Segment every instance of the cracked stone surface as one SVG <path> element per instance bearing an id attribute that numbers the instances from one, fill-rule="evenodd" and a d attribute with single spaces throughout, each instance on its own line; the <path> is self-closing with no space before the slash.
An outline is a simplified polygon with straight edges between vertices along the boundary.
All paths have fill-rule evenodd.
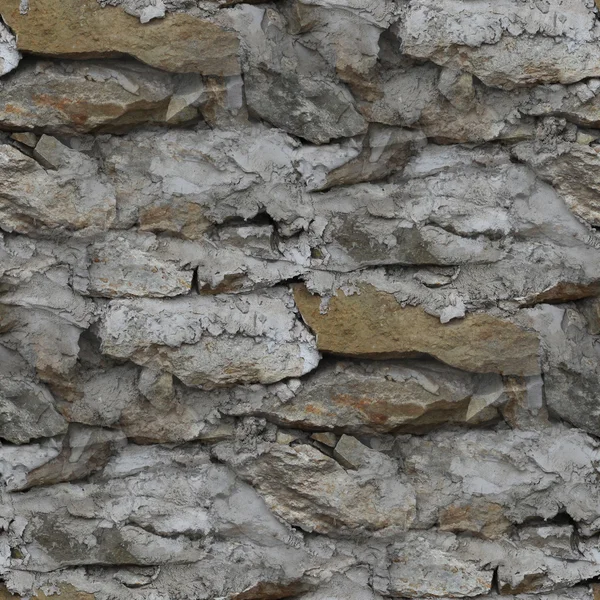
<path id="1" fill-rule="evenodd" d="M 457 600 L 598 600 L 600 596 L 600 168 L 600 3 L 596 0 L 279 0 L 0 0 L 0 600 Z"/>

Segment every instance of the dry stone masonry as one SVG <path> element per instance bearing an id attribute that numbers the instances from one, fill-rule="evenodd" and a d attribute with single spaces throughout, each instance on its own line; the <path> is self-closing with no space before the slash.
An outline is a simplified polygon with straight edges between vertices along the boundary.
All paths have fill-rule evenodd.
<path id="1" fill-rule="evenodd" d="M 0 600 L 433 600 L 600 600 L 600 1 L 594 0 L 124 0 L 0 0 Z"/>

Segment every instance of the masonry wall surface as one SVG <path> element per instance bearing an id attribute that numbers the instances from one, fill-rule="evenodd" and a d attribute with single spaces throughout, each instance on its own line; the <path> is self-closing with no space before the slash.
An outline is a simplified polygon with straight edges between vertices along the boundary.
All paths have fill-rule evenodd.
<path id="1" fill-rule="evenodd" d="M 596 600 L 600 599 L 600 14 L 594 0 L 276 0 L 0 0 L 0 599 L 131 600 L 334 600 L 433 599 Z"/>

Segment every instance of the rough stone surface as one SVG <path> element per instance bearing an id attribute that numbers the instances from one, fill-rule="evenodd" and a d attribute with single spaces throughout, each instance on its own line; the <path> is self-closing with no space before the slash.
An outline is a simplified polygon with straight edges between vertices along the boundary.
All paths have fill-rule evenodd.
<path id="1" fill-rule="evenodd" d="M 0 0 L 0 600 L 459 600 L 600 600 L 600 162 L 600 0 L 161 0 Z"/>
<path id="2" fill-rule="evenodd" d="M 406 357 L 422 355 L 431 355 L 452 366 L 483 373 L 494 372 L 503 374 L 532 375 L 539 372 L 538 355 L 539 341 L 535 333 L 528 331 L 509 322 L 485 315 L 473 315 L 449 324 L 442 324 L 439 320 L 416 307 L 402 308 L 393 296 L 367 287 L 361 288 L 358 294 L 347 295 L 343 292 L 331 299 L 323 310 L 321 297 L 313 296 L 303 287 L 296 287 L 295 296 L 301 315 L 316 335 L 318 348 L 324 352 L 349 356 L 379 358 Z"/>
<path id="3" fill-rule="evenodd" d="M 64 1 L 46 0 L 28 3 L 28 10 L 23 15 L 20 0 L 4 0 L 0 6 L 0 15 L 17 36 L 17 48 L 23 53 L 69 58 L 113 57 L 123 55 L 130 55 L 147 64 L 167 71 L 211 75 L 234 75 L 240 72 L 237 54 L 239 43 L 235 35 L 208 21 L 187 15 L 172 15 L 145 26 L 119 8 L 108 7 L 103 8 L 94 0 L 74 0 Z"/>
<path id="4" fill-rule="evenodd" d="M 138 364 L 168 371 L 188 385 L 211 387 L 236 383 L 272 383 L 284 378 L 301 376 L 317 366 L 319 358 L 314 339 L 294 316 L 292 297 L 281 289 L 269 294 L 239 297 L 196 297 L 192 299 L 176 299 L 165 303 L 146 299 L 114 301 L 109 304 L 100 326 L 103 353 L 121 359 L 127 358 Z"/>

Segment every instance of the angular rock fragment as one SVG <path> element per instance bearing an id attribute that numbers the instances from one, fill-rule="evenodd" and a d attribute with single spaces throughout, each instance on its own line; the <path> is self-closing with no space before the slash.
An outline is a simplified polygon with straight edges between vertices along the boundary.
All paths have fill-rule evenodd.
<path id="1" fill-rule="evenodd" d="M 70 322 L 43 309 L 34 310 L 0 304 L 0 339 L 4 345 L 19 352 L 34 369 L 37 377 L 49 385 L 53 393 L 63 393 L 70 388 L 72 378 L 79 354 L 79 340 L 82 330 Z"/>
<path id="2" fill-rule="evenodd" d="M 102 131 L 119 132 L 133 126 L 146 123 L 178 124 L 199 118 L 199 111 L 186 102 L 175 115 L 169 115 L 168 110 L 177 86 L 174 76 L 132 61 L 26 61 L 17 72 L 4 80 L 0 93 L 0 128 L 12 130 L 26 129 L 61 135 Z"/>
<path id="3" fill-rule="evenodd" d="M 540 333 L 544 374 L 544 394 L 550 412 L 594 435 L 600 435 L 600 410 L 597 400 L 598 365 L 599 351 L 595 336 L 588 334 L 585 317 L 571 306 L 540 305 L 525 311 L 519 315 L 521 323 L 536 330 Z"/>
<path id="4" fill-rule="evenodd" d="M 68 425 L 61 415 L 57 412 L 54 399 L 45 387 L 36 382 L 32 370 L 18 354 L 0 345 L 0 438 L 16 444 L 26 443 L 33 439 L 59 435 L 65 432 Z"/>
<path id="5" fill-rule="evenodd" d="M 0 78 L 16 68 L 21 58 L 21 56 L 17 48 L 17 43 L 15 37 L 8 29 L 0 19 Z"/>
<path id="6" fill-rule="evenodd" d="M 141 365 L 170 372 L 188 385 L 210 387 L 253 382 L 272 383 L 284 378 L 303 375 L 316 367 L 319 357 L 313 338 L 294 315 L 291 296 L 285 291 L 280 289 L 260 295 L 252 294 L 242 297 L 225 296 L 217 298 L 201 296 L 165 301 L 148 299 L 111 301 L 100 327 L 102 352 L 116 358 L 126 358 Z"/>
<path id="7" fill-rule="evenodd" d="M 390 549 L 389 588 L 376 590 L 396 597 L 437 597 L 462 598 L 486 594 L 491 590 L 493 571 L 488 567 L 479 566 L 475 560 L 461 557 L 458 544 L 454 536 L 428 535 L 417 538 L 412 534 L 406 541 L 394 544 Z"/>
<path id="8" fill-rule="evenodd" d="M 122 9 L 114 7 L 103 8 L 94 0 L 42 0 L 31 4 L 26 15 L 20 14 L 20 0 L 4 0 L 0 10 L 0 14 L 9 27 L 16 33 L 18 50 L 26 53 L 69 58 L 116 57 L 123 55 L 130 55 L 152 66 L 168 71 L 184 73 L 192 72 L 210 75 L 234 75 L 240 72 L 238 53 L 239 42 L 236 35 L 208 21 L 185 14 L 169 15 L 148 25 L 141 24 L 136 18 L 126 14 Z"/>
<path id="9" fill-rule="evenodd" d="M 363 147 L 358 155 L 324 173 L 320 164 L 310 165 L 310 148 L 307 153 L 307 167 L 311 170 L 306 170 L 303 174 L 308 181 L 308 190 L 322 190 L 341 185 L 349 185 L 369 181 L 375 181 L 384 179 L 396 171 L 400 171 L 407 163 L 410 157 L 427 144 L 423 133 L 407 130 L 383 127 L 375 125 L 370 127 L 369 132 L 363 143 Z M 312 161 L 319 157 L 318 150 Z"/>
<path id="10" fill-rule="evenodd" d="M 509 533 L 512 526 L 511 522 L 505 515 L 505 508 L 499 504 L 482 500 L 473 499 L 466 505 L 455 504 L 441 510 L 439 516 L 439 527 L 441 531 L 449 531 L 455 533 L 467 533 L 489 539 L 497 539 Z"/>
<path id="11" fill-rule="evenodd" d="M 383 529 L 389 527 L 408 529 L 413 521 L 415 510 L 415 501 L 412 489 L 404 477 L 397 472 L 397 465 L 386 456 L 365 447 L 363 451 L 363 462 L 357 471 L 347 471 L 337 462 L 310 445 L 303 444 L 292 447 L 278 444 L 266 444 L 260 447 L 258 457 L 240 455 L 231 444 L 226 443 L 215 447 L 216 457 L 231 464 L 238 475 L 250 482 L 264 498 L 269 508 L 286 522 L 310 532 L 351 534 L 355 532 Z"/>
<path id="12" fill-rule="evenodd" d="M 322 299 L 312 294 L 304 287 L 297 285 L 294 289 L 295 299 L 303 319 L 316 335 L 318 348 L 323 352 L 348 356 L 385 359 L 430 355 L 452 366 L 473 372 L 524 375 L 539 374 L 539 340 L 536 334 L 507 321 L 483 314 L 468 315 L 462 320 L 445 325 L 418 307 L 402 307 L 392 295 L 368 286 L 363 287 L 355 295 L 347 295 L 341 291 L 327 303 L 326 309 L 321 313 Z"/>
<path id="13" fill-rule="evenodd" d="M 259 413 L 282 425 L 309 430 L 320 429 L 359 434 L 393 432 L 420 432 L 448 422 L 476 424 L 492 421 L 499 417 L 498 409 L 507 399 L 501 378 L 497 375 L 472 375 L 432 361 L 406 361 L 390 363 L 336 363 L 323 365 L 313 374 L 303 379 L 291 399 L 280 400 L 275 394 L 261 405 Z"/>
<path id="14" fill-rule="evenodd" d="M 515 156 L 520 160 L 528 163 L 542 179 L 550 182 L 563 197 L 573 213 L 594 226 L 600 225 L 600 203 L 597 198 L 600 190 L 600 178 L 598 174 L 600 163 L 600 158 L 595 149 L 576 143 L 563 142 L 545 152 L 536 147 L 535 142 L 528 142 L 517 145 L 514 149 Z"/>
<path id="15" fill-rule="evenodd" d="M 267 11 L 253 6 L 244 5 L 228 15 L 232 27 L 238 31 L 247 50 L 248 56 L 244 71 L 245 93 L 249 111 L 289 133 L 319 144 L 325 143 L 334 138 L 350 137 L 367 132 L 367 124 L 363 117 L 356 111 L 352 96 L 346 88 L 338 82 L 334 72 L 317 52 L 299 44 L 285 32 L 284 20 L 274 11 Z"/>
<path id="16" fill-rule="evenodd" d="M 109 298 L 122 297 L 170 297 L 187 294 L 192 287 L 193 270 L 180 267 L 176 256 L 161 253 L 158 241 L 154 235 L 139 233 L 131 236 L 124 232 L 119 235 L 109 235 L 103 240 L 92 245 L 88 250 L 90 262 L 87 275 L 88 281 L 82 292 L 89 295 Z"/>
<path id="17" fill-rule="evenodd" d="M 460 435 L 455 432 L 438 432 L 400 442 L 399 452 L 416 493 L 418 510 L 415 526 L 426 528 L 439 521 L 446 530 L 471 532 L 484 537 L 498 538 L 509 527 L 507 522 L 519 524 L 535 517 L 548 520 L 565 513 L 577 522 L 579 530 L 583 535 L 595 535 L 600 529 L 600 496 L 597 488 L 598 474 L 593 466 L 600 455 L 597 441 L 580 430 L 556 424 L 539 431 L 471 430 Z"/>
<path id="18" fill-rule="evenodd" d="M 426 59 L 451 68 L 464 70 L 478 77 L 487 85 L 510 87 L 540 83 L 571 83 L 598 75 L 598 28 L 591 5 L 574 1 L 566 3 L 555 0 L 546 3 L 542 11 L 534 4 L 514 3 L 507 1 L 494 4 L 494 11 L 487 3 L 467 4 L 453 0 L 445 0 L 441 3 L 430 0 L 426 2 L 410 1 L 398 32 L 403 52 L 417 58 Z"/>
<path id="19" fill-rule="evenodd" d="M 25 480 L 21 484 L 15 483 L 10 487 L 12 491 L 22 491 L 35 486 L 46 486 L 59 483 L 83 479 L 106 465 L 114 452 L 126 442 L 122 433 L 98 429 L 87 428 L 79 425 L 71 425 L 68 433 L 64 440 L 61 452 L 55 457 L 27 473 Z"/>
<path id="20" fill-rule="evenodd" d="M 3 184 L 0 194 L 0 218 L 4 230 L 26 233 L 37 233 L 40 228 L 48 230 L 81 229 L 89 227 L 108 228 L 115 218 L 116 202 L 113 188 L 107 181 L 106 176 L 100 173 L 98 164 L 86 155 L 66 147 L 57 141 L 57 153 L 54 158 L 61 161 L 54 171 L 50 171 L 12 146 L 0 144 L 0 174 Z"/>

